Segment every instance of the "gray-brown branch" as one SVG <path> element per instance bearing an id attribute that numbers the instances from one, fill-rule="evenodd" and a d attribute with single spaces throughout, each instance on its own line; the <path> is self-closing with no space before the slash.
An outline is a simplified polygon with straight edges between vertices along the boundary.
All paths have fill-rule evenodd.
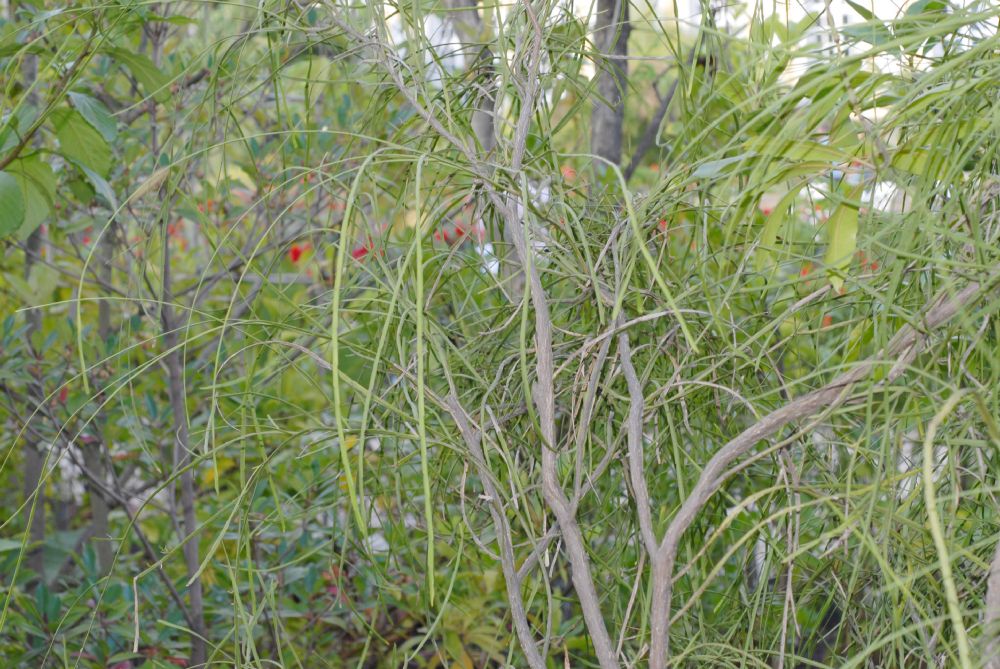
<path id="1" fill-rule="evenodd" d="M 1000 276 L 1000 268 L 995 268 L 984 281 L 971 283 L 956 294 L 946 290 L 935 298 L 919 320 L 919 327 L 904 325 L 880 353 L 862 362 L 823 387 L 803 395 L 769 414 L 724 445 L 706 464 L 697 482 L 669 525 L 652 565 L 650 669 L 665 669 L 669 655 L 669 634 L 673 568 L 682 536 L 711 497 L 724 483 L 729 466 L 737 459 L 790 423 L 809 417 L 823 410 L 833 410 L 847 399 L 852 387 L 889 361 L 892 365 L 881 385 L 889 384 L 905 372 L 909 365 L 924 348 L 931 334 L 950 321 L 964 308 L 977 301 L 994 288 Z"/>

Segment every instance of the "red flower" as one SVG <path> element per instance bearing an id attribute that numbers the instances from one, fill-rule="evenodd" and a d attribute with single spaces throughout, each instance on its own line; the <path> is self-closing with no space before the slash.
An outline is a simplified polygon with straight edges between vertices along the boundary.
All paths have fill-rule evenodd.
<path id="1" fill-rule="evenodd" d="M 832 315 L 827 314 L 823 317 L 822 322 L 822 327 L 826 328 L 832 326 L 833 322 Z"/>
<path id="2" fill-rule="evenodd" d="M 294 243 L 290 249 L 288 254 L 289 258 L 292 263 L 298 263 L 305 251 L 304 247 Z"/>
<path id="3" fill-rule="evenodd" d="M 68 386 L 63 385 L 60 389 L 58 396 L 58 400 L 59 404 L 66 404 L 68 397 Z"/>
<path id="4" fill-rule="evenodd" d="M 800 277 L 804 277 L 808 276 L 812 269 L 812 264 L 808 262 L 802 266 L 800 273 Z"/>
<path id="5" fill-rule="evenodd" d="M 873 271 L 877 271 L 879 267 L 879 266 L 878 262 L 874 261 L 873 261 L 869 264 L 869 268 Z"/>

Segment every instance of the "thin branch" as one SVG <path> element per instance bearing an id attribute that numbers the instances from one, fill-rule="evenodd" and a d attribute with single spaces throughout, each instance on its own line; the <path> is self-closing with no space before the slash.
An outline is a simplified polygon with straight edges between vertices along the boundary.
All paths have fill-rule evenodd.
<path id="1" fill-rule="evenodd" d="M 487 465 L 480 439 L 481 432 L 472 429 L 468 415 L 453 394 L 444 399 L 448 409 L 454 419 L 471 454 L 473 463 L 476 468 L 488 499 L 489 510 L 495 527 L 500 551 L 500 560 L 505 579 L 508 598 L 515 630 L 529 665 L 533 669 L 543 669 L 547 666 L 540 653 L 528 622 L 521 593 L 522 580 L 517 572 L 511 531 L 501 501 L 501 497 L 493 482 L 493 476 Z"/>
<path id="2" fill-rule="evenodd" d="M 671 85 L 661 101 L 660 106 L 646 127 L 632 156 L 623 174 L 625 181 L 629 180 L 637 169 L 648 152 L 655 144 L 660 131 L 663 120 L 675 95 L 681 78 L 679 73 L 674 79 Z M 685 67 L 690 68 L 693 64 L 697 48 L 691 49 L 685 62 Z"/>
<path id="3" fill-rule="evenodd" d="M 641 383 L 635 371 L 627 332 L 623 332 L 618 336 L 622 371 L 625 377 L 629 391 L 630 405 L 627 421 L 629 474 L 639 522 L 640 535 L 651 558 L 657 552 L 657 543 L 654 533 L 650 500 L 644 472 L 644 457 L 642 439 L 644 400 Z"/>
<path id="4" fill-rule="evenodd" d="M 653 563 L 651 603 L 651 669 L 664 669 L 669 656 L 669 639 L 672 574 L 681 538 L 710 498 L 723 484 L 730 464 L 789 423 L 806 418 L 822 410 L 831 411 L 847 401 L 852 387 L 889 361 L 894 363 L 880 384 L 883 388 L 904 373 L 909 365 L 925 347 L 930 334 L 947 323 L 963 309 L 993 290 L 1000 277 L 1000 269 L 995 269 L 981 282 L 973 282 L 953 296 L 947 289 L 931 302 L 917 326 L 907 324 L 900 329 L 883 351 L 836 378 L 826 386 L 801 396 L 769 414 L 745 430 L 725 445 L 709 460 L 696 483 L 668 527 Z"/>

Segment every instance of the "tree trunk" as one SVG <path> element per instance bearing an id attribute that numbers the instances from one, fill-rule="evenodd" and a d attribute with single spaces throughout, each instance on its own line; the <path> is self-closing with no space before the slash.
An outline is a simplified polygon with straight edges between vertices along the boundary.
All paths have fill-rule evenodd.
<path id="1" fill-rule="evenodd" d="M 607 161 L 616 165 L 620 164 L 622 152 L 625 88 L 627 84 L 627 42 L 629 33 L 627 0 L 598 0 L 594 32 L 594 42 L 598 52 L 595 77 L 597 98 L 594 102 L 591 123 L 591 152 Z M 596 167 L 598 174 L 603 174 L 608 166 L 599 161 Z"/>
<path id="2" fill-rule="evenodd" d="M 42 481 L 42 477 L 45 457 L 42 451 L 43 445 L 33 440 L 37 438 L 40 416 L 36 412 L 40 403 L 44 402 L 44 393 L 40 379 L 40 370 L 32 370 L 27 395 L 29 403 L 25 408 L 30 417 L 28 428 L 25 432 L 28 442 L 25 449 L 23 492 L 27 504 L 25 508 L 26 519 L 31 547 L 27 553 L 27 566 L 44 582 L 44 570 L 41 544 L 45 538 L 45 497 Z M 28 238 L 26 243 L 25 280 L 29 279 L 36 258 L 40 252 L 42 244 L 41 229 L 36 229 Z M 40 364 L 39 357 L 34 349 L 33 337 L 41 328 L 41 312 L 37 309 L 26 310 L 28 348 L 36 365 Z"/>
<path id="3" fill-rule="evenodd" d="M 98 565 L 102 574 L 107 574 L 112 567 L 113 553 L 108 533 L 109 527 L 108 519 L 109 507 L 103 491 L 99 487 L 88 480 L 91 515 L 92 541 L 98 560 Z M 106 292 L 110 292 L 114 246 L 115 224 L 113 220 L 101 236 L 98 252 L 98 273 Z M 83 455 L 85 466 L 102 482 L 107 482 L 105 466 L 101 451 L 101 445 L 111 443 L 107 438 L 107 416 L 100 423 L 104 436 L 83 447 Z M 112 333 L 110 307 L 110 300 L 100 300 L 98 304 L 98 331 L 101 348 L 105 350 Z"/>
<path id="4" fill-rule="evenodd" d="M 184 535 L 183 555 L 188 576 L 191 580 L 189 587 L 190 614 L 192 619 L 190 665 L 197 667 L 205 666 L 207 659 L 207 629 L 205 625 L 202 580 L 194 577 L 200 566 L 193 472 L 190 467 L 192 460 L 187 413 L 183 355 L 180 347 L 179 324 L 173 313 L 172 270 L 169 238 L 166 230 L 167 224 L 165 212 L 159 220 L 163 252 L 162 267 L 161 318 L 168 382 L 168 392 L 173 418 L 173 472 L 180 472 L 182 521 L 181 526 Z M 161 25 L 151 33 L 152 62 L 159 68 L 161 62 L 163 45 L 167 26 Z M 151 136 L 151 148 L 154 155 L 159 153 L 159 135 L 156 123 L 155 101 L 150 100 L 150 117 L 153 122 Z M 162 200 L 166 195 L 165 189 L 161 186 L 160 195 Z M 163 211 L 169 211 L 168 205 Z"/>
<path id="5" fill-rule="evenodd" d="M 462 52 L 474 79 L 472 100 L 473 110 L 471 125 L 479 154 L 484 162 L 496 148 L 496 124 L 495 117 L 497 84 L 492 52 L 487 44 L 482 44 L 483 32 L 483 21 L 478 8 L 478 0 L 448 0 L 452 22 L 462 42 Z M 491 236 L 491 243 L 499 265 L 499 273 L 504 290 L 512 302 L 519 302 L 524 291 L 524 274 L 514 249 L 513 235 L 521 233 L 500 221 L 498 233 Z M 479 211 L 483 211 L 484 207 L 480 206 Z"/>
<path id="6" fill-rule="evenodd" d="M 45 497 L 42 479 L 45 460 L 44 445 L 32 440 L 39 438 L 40 416 L 37 411 L 45 396 L 41 378 L 40 357 L 34 348 L 33 336 L 41 330 L 42 317 L 39 308 L 26 310 L 27 336 L 28 348 L 37 367 L 31 370 L 27 394 L 28 404 L 25 408 L 30 417 L 28 428 L 25 433 L 28 440 L 26 444 L 23 489 L 24 497 L 28 502 L 25 511 L 30 542 L 33 546 L 27 553 L 27 566 L 35 572 L 40 579 L 44 582 L 44 567 L 41 544 L 45 538 Z M 43 245 L 42 229 L 38 228 L 32 232 L 26 240 L 25 253 L 24 277 L 27 282 Z M 22 72 L 26 81 L 36 81 L 38 72 L 37 56 L 28 54 L 23 61 Z M 37 92 L 28 92 L 29 104 L 36 104 Z M 12 19 L 16 6 L 12 3 L 7 7 Z"/>

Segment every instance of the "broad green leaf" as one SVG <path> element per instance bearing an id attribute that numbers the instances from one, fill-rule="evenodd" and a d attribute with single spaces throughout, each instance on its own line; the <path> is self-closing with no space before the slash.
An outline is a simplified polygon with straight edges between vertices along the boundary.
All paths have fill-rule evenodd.
<path id="1" fill-rule="evenodd" d="M 29 128 L 37 118 L 39 112 L 32 104 L 21 104 L 13 113 L 3 116 L 0 125 L 0 152 L 5 152 L 12 148 L 22 140 L 24 131 Z"/>
<path id="2" fill-rule="evenodd" d="M 92 185 L 82 178 L 77 177 L 68 181 L 67 185 L 75 198 L 80 202 L 88 205 L 95 196 L 96 192 Z"/>
<path id="3" fill-rule="evenodd" d="M 52 117 L 60 147 L 59 153 L 75 164 L 88 168 L 103 176 L 109 174 L 112 164 L 112 155 L 110 147 L 98 131 L 93 128 L 79 112 L 69 109 L 60 109 L 53 112 Z"/>
<path id="4" fill-rule="evenodd" d="M 148 57 L 119 48 L 109 50 L 110 55 L 128 69 L 144 90 L 147 96 L 151 96 L 157 103 L 163 103 L 170 99 L 170 78 L 160 71 Z"/>
<path id="5" fill-rule="evenodd" d="M 113 141 L 117 135 L 117 125 L 116 121 L 103 104 L 93 98 L 80 93 L 70 92 L 68 95 L 75 109 L 109 142 Z"/>
<path id="6" fill-rule="evenodd" d="M 24 219 L 16 234 L 19 239 L 25 239 L 49 216 L 53 207 L 56 189 L 56 178 L 50 166 L 36 155 L 15 161 L 9 166 L 8 171 L 17 178 L 24 202 Z"/>
<path id="7" fill-rule="evenodd" d="M 15 233 L 20 227 L 24 219 L 25 209 L 23 196 L 20 186 L 16 177 L 6 172 L 0 172 L 0 237 Z"/>
<path id="8" fill-rule="evenodd" d="M 853 189 L 845 199 L 837 205 L 827 222 L 827 237 L 828 245 L 824 260 L 831 284 L 835 290 L 840 290 L 843 285 L 843 270 L 848 267 L 856 250 L 859 211 L 856 199 L 860 192 L 860 186 Z"/>
<path id="9" fill-rule="evenodd" d="M 118 204 L 115 195 L 109 183 L 100 175 L 84 166 L 80 167 L 93 187 L 97 195 L 103 199 L 106 205 L 112 209 L 118 209 Z"/>
<path id="10" fill-rule="evenodd" d="M 22 546 L 22 542 L 19 540 L 4 539 L 0 539 L 0 553 L 15 550 L 19 550 Z"/>

